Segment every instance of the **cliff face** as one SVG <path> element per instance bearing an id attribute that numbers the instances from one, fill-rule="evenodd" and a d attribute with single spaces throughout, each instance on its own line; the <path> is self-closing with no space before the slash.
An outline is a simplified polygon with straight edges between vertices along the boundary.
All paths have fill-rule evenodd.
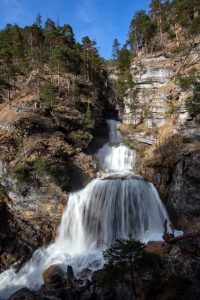
<path id="1" fill-rule="evenodd" d="M 8 228 L 5 235 L 3 229 L 5 224 L 1 224 L 0 234 L 4 236 L 2 245 L 0 249 L 0 267 L 1 271 L 22 257 L 22 261 L 27 259 L 37 247 L 49 242 L 54 236 L 67 200 L 67 193 L 75 189 L 79 189 L 94 177 L 97 169 L 95 160 L 87 151 L 89 145 L 96 135 L 104 131 L 104 109 L 109 107 L 108 97 L 109 91 L 106 85 L 99 88 L 94 86 L 92 82 L 87 81 L 80 77 L 75 78 L 71 73 L 59 77 L 61 91 L 54 104 L 50 105 L 46 103 L 34 93 L 35 77 L 32 73 L 27 77 L 18 78 L 15 83 L 16 91 L 11 92 L 12 100 L 10 104 L 5 102 L 0 106 L 0 168 L 1 184 L 3 192 L 0 196 L 0 204 L 7 217 Z M 74 79 L 80 95 L 74 95 L 69 88 L 73 85 Z M 57 88 L 57 77 L 52 75 L 53 87 Z M 44 76 L 41 80 L 41 86 L 46 78 Z"/>
<path id="2" fill-rule="evenodd" d="M 195 230 L 199 230 L 200 226 L 199 209 L 199 187 L 200 175 L 198 171 L 199 156 L 200 150 L 200 125 L 198 116 L 194 117 L 189 115 L 185 107 L 185 100 L 193 94 L 191 89 L 185 90 L 180 88 L 177 78 L 188 74 L 192 68 L 200 70 L 200 44 L 196 43 L 193 47 L 189 48 L 185 51 L 178 54 L 166 53 L 156 53 L 152 55 L 141 55 L 141 57 L 133 60 L 131 66 L 131 71 L 135 84 L 134 90 L 129 90 L 124 98 L 124 111 L 122 117 L 123 124 L 121 129 L 124 133 L 129 145 L 138 150 L 137 171 L 155 183 L 167 207 L 176 226 L 187 231 Z"/>
<path id="3" fill-rule="evenodd" d="M 185 109 L 185 99 L 190 96 L 190 92 L 182 91 L 177 84 L 176 78 L 180 74 L 187 74 L 187 71 L 191 68 L 195 68 L 199 69 L 200 44 L 197 43 L 194 47 L 179 55 L 158 53 L 151 55 L 143 55 L 139 58 L 133 59 L 130 70 L 135 83 L 134 92 L 134 97 L 130 95 L 132 91 L 128 91 L 124 99 L 123 123 L 128 125 L 134 128 L 134 132 L 130 136 L 131 139 L 149 144 L 154 144 L 159 133 L 159 129 L 164 127 L 171 117 L 175 115 L 176 119 L 176 123 L 174 127 L 174 132 L 176 131 L 181 134 L 188 135 L 199 135 L 197 123 L 191 119 Z"/>
<path id="4" fill-rule="evenodd" d="M 133 103 L 131 98 L 126 97 L 125 102 L 124 123 L 129 124 L 138 125 L 143 121 L 145 127 L 148 128 L 159 127 L 165 124 L 166 120 L 165 117 L 166 105 L 166 101 L 169 96 L 169 83 L 174 74 L 174 67 L 170 58 L 160 55 L 161 56 L 143 57 L 143 58 L 134 60 L 131 66 L 131 73 L 133 77 L 135 82 L 136 98 L 135 102 L 136 108 L 133 112 L 131 105 Z"/>

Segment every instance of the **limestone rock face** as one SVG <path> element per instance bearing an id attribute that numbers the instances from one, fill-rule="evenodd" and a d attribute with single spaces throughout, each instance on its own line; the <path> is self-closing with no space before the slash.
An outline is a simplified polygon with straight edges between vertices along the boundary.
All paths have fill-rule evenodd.
<path id="1" fill-rule="evenodd" d="M 138 60 L 136 59 L 131 66 L 131 71 L 133 78 L 135 82 L 135 88 L 137 93 L 136 98 L 138 108 L 133 112 L 132 111 L 131 106 L 135 100 L 128 96 L 125 99 L 125 107 L 123 119 L 123 122 L 127 124 L 132 124 L 136 125 L 140 123 L 142 118 L 144 123 L 147 128 L 159 127 L 164 125 L 166 120 L 165 119 L 166 104 L 169 93 L 169 89 L 168 85 L 175 73 L 175 69 L 172 62 L 170 58 L 163 56 L 152 56 L 150 57 L 145 57 Z"/>
<path id="2" fill-rule="evenodd" d="M 200 159 L 200 121 L 199 116 L 193 117 L 187 112 L 185 104 L 188 97 L 193 95 L 192 89 L 188 89 L 184 90 L 178 83 L 178 76 L 188 76 L 193 68 L 199 70 L 200 66 L 199 62 L 200 54 L 199 50 L 200 44 L 199 42 L 187 50 L 175 55 L 171 52 L 166 53 L 142 54 L 139 58 L 135 58 L 132 62 L 130 71 L 135 82 L 135 87 L 127 92 L 124 98 L 124 111 L 122 115 L 123 126 L 120 128 L 126 127 L 126 131 L 121 130 L 125 137 L 129 146 L 133 147 L 137 152 L 136 172 L 141 174 L 149 180 L 154 182 L 167 208 L 172 221 L 175 226 L 187 232 L 200 230 L 200 198 L 199 191 L 200 175 L 199 171 L 200 167 L 199 163 Z"/>
<path id="3" fill-rule="evenodd" d="M 173 119 L 173 134 L 179 134 L 191 139 L 200 139 L 200 130 L 199 121 L 191 118 L 185 108 L 185 100 L 193 94 L 191 90 L 184 91 L 179 87 L 177 79 L 179 75 L 187 75 L 190 69 L 193 68 L 200 69 L 199 60 L 199 42 L 195 46 L 185 53 L 175 56 L 170 52 L 166 54 L 158 53 L 150 54 L 146 55 L 142 54 L 140 58 L 135 58 L 132 62 L 130 70 L 135 84 L 134 88 L 127 91 L 123 101 L 124 105 L 123 113 L 121 115 L 123 123 L 128 125 L 135 130 L 129 134 L 129 138 L 133 141 L 150 145 L 155 144 L 156 140 L 159 136 L 160 132 L 168 125 L 169 121 Z"/>
<path id="4" fill-rule="evenodd" d="M 160 164 L 158 159 L 155 158 L 155 161 L 144 162 L 143 168 L 144 174 L 141 169 L 143 176 L 154 183 L 160 193 L 160 195 L 166 206 L 174 226 L 184 231 L 185 233 L 190 232 L 195 232 L 200 230 L 200 195 L 199 191 L 200 185 L 200 152 L 198 149 L 194 150 L 191 149 L 184 153 L 180 153 L 178 148 L 165 164 Z"/>
<path id="5" fill-rule="evenodd" d="M 200 230 L 200 195 L 199 191 L 200 185 L 200 151 L 197 152 L 189 153 L 181 158 L 179 162 L 176 165 L 171 179 L 171 183 L 169 189 L 169 194 L 168 198 L 171 209 L 176 212 L 177 217 L 179 220 L 181 226 L 181 219 L 184 219 L 184 229 L 188 229 L 196 231 Z"/>

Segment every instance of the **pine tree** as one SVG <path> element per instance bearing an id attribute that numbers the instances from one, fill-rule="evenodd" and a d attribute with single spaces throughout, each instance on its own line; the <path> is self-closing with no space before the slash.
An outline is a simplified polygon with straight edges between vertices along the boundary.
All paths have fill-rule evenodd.
<path id="1" fill-rule="evenodd" d="M 118 40 L 118 39 L 115 38 L 113 43 L 112 50 L 112 58 L 115 62 L 117 60 L 120 49 L 120 44 Z"/>
<path id="2" fill-rule="evenodd" d="M 42 28 L 42 23 L 43 23 L 41 14 L 39 13 L 36 17 L 35 23 L 34 23 L 37 27 Z"/>
<path id="3" fill-rule="evenodd" d="M 94 129 L 95 121 L 94 123 L 94 118 L 93 118 L 91 109 L 89 103 L 88 103 L 86 112 L 85 117 L 85 122 L 88 128 L 92 129 L 93 127 Z"/>
<path id="4" fill-rule="evenodd" d="M 142 278 L 149 266 L 156 266 L 159 260 L 156 256 L 145 252 L 145 245 L 139 241 L 132 239 L 117 239 L 107 250 L 103 252 L 106 263 L 102 271 L 101 276 L 101 281 L 103 286 L 108 286 L 109 288 L 116 285 L 118 282 L 127 284 L 132 287 L 134 297 L 137 297 L 136 284 L 138 278 Z"/>
<path id="5" fill-rule="evenodd" d="M 42 97 L 45 103 L 51 107 L 55 104 L 56 104 L 56 99 L 54 89 L 52 84 L 50 80 L 47 80 L 45 83 L 42 93 Z"/>

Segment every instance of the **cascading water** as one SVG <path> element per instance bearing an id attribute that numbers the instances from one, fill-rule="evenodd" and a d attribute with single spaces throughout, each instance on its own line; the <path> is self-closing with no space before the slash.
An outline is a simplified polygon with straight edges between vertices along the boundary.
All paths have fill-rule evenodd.
<path id="1" fill-rule="evenodd" d="M 108 120 L 109 130 L 109 143 L 103 146 L 98 152 L 96 156 L 99 162 L 99 166 L 104 173 L 101 178 L 95 179 L 86 186 L 83 190 L 70 194 L 66 208 L 63 214 L 62 219 L 55 242 L 46 248 L 41 248 L 35 251 L 30 261 L 17 273 L 12 268 L 0 274 L 0 297 L 6 298 L 15 291 L 25 286 L 33 290 L 38 289 L 42 283 L 42 272 L 49 266 L 53 264 L 60 264 L 65 271 L 68 264 L 72 265 L 74 269 L 75 273 L 86 267 L 94 271 L 102 267 L 104 262 L 102 254 L 102 250 L 110 244 L 117 238 L 124 238 L 133 237 L 141 240 L 145 242 L 149 240 L 161 240 L 163 232 L 163 223 L 168 217 L 165 209 L 154 186 L 140 177 L 131 172 L 134 166 L 135 158 L 135 151 L 129 149 L 122 143 L 123 139 L 120 133 L 117 129 L 119 122 L 112 120 Z"/>

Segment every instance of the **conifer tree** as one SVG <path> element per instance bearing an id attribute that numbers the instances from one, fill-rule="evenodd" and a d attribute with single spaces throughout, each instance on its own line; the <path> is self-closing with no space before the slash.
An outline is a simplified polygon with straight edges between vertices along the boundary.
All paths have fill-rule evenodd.
<path id="1" fill-rule="evenodd" d="M 115 62 L 117 60 L 120 49 L 120 44 L 118 40 L 118 39 L 115 38 L 113 43 L 112 50 L 112 58 Z"/>

